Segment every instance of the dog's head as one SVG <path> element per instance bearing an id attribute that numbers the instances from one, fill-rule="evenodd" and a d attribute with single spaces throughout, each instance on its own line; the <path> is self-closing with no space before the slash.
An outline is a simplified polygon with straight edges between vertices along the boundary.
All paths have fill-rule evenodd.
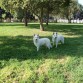
<path id="1" fill-rule="evenodd" d="M 53 33 L 52 37 L 55 38 L 57 38 L 58 33 L 57 32 L 53 32 Z"/>
<path id="2" fill-rule="evenodd" d="M 39 34 L 34 34 L 33 36 L 34 40 L 38 40 L 39 38 Z"/>

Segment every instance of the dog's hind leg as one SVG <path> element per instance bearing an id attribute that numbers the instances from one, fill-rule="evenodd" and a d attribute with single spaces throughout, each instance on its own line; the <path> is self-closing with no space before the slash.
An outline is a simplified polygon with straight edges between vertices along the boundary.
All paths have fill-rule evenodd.
<path id="1" fill-rule="evenodd" d="M 53 47 L 55 44 L 55 42 L 53 38 L 52 41 Z"/>
<path id="2" fill-rule="evenodd" d="M 52 45 L 50 43 L 50 48 L 52 48 Z"/>
<path id="3" fill-rule="evenodd" d="M 56 42 L 56 49 L 58 45 L 58 42 Z"/>
<path id="4" fill-rule="evenodd" d="M 61 41 L 62 43 L 63 45 L 64 43 L 64 39 L 63 37 Z"/>
<path id="5" fill-rule="evenodd" d="M 50 43 L 49 45 L 46 45 L 49 50 L 51 47 Z"/>

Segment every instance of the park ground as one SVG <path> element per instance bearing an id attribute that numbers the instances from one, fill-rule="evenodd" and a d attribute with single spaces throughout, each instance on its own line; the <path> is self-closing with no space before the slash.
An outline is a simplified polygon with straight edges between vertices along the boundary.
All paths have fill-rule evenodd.
<path id="1" fill-rule="evenodd" d="M 30 24 L 26 27 L 21 23 L 0 23 L 0 83 L 83 83 L 83 25 L 81 24 L 72 24 L 54 23 L 55 24 L 50 23 L 47 27 L 44 23 L 45 31 L 40 31 L 39 26 L 39 24 Z M 56 30 L 59 34 L 63 34 L 65 38 L 65 43 L 64 45 L 59 43 L 58 47 L 56 50 L 55 46 L 50 50 L 45 47 L 44 46 L 40 48 L 39 52 L 36 51 L 36 48 L 33 43 L 33 34 L 36 33 L 40 35 L 40 37 L 48 37 L 51 41 L 52 39 L 52 35 Z"/>

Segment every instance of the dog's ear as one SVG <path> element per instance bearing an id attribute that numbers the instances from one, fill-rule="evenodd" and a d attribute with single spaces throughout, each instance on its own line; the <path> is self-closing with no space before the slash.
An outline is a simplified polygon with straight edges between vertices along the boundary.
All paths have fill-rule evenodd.
<path id="1" fill-rule="evenodd" d="M 53 34 L 54 36 L 54 31 Z"/>
<path id="2" fill-rule="evenodd" d="M 39 37 L 39 34 L 38 35 Z"/>
<path id="3" fill-rule="evenodd" d="M 35 36 L 35 35 L 36 34 L 32 35 Z"/>

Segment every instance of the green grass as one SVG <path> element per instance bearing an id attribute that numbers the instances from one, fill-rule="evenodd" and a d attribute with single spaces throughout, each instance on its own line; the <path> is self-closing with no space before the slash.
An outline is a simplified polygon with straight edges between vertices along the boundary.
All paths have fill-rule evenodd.
<path id="1" fill-rule="evenodd" d="M 60 24 L 62 23 L 55 24 L 50 23 L 49 26 L 44 25 L 45 29 L 45 31 L 40 31 L 39 28 L 39 24 L 29 24 L 28 27 L 25 27 L 24 24 L 20 23 L 0 23 L 0 83 L 83 83 L 83 25 L 81 24 Z M 40 37 L 47 37 L 51 39 L 53 31 L 54 32 L 56 31 L 64 35 L 65 39 L 65 45 L 59 44 L 57 50 L 54 46 L 51 50 L 49 50 L 45 47 L 41 47 L 39 51 L 40 52 L 37 52 L 32 40 L 33 38 L 33 34 L 36 33 L 40 35 Z"/>

